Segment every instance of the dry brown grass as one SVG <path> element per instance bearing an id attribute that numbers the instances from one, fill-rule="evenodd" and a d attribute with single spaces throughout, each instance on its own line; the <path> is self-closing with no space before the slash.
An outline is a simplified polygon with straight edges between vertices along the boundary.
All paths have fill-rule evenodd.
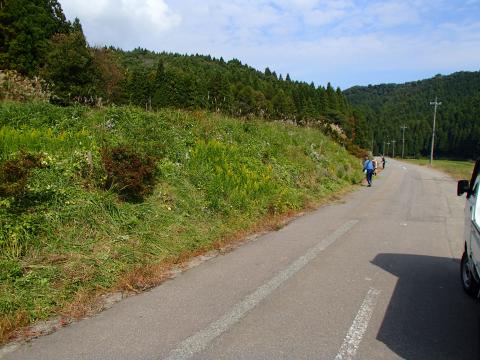
<path id="1" fill-rule="evenodd" d="M 19 335 L 17 333 L 19 329 L 25 328 L 25 326 L 29 324 L 28 314 L 25 310 L 20 312 L 17 312 L 15 317 L 9 318 L 11 317 L 4 317 L 0 318 L 0 344 L 3 344 L 7 342 L 15 339 Z"/>
<path id="2" fill-rule="evenodd" d="M 101 295 L 106 291 L 99 290 L 91 292 L 84 290 L 79 292 L 78 292 L 74 300 L 65 307 L 62 311 L 63 316 L 74 319 L 81 319 L 89 316 L 101 310 L 102 308 L 101 301 L 100 303 Z"/>
<path id="3" fill-rule="evenodd" d="M 170 276 L 170 271 L 175 265 L 173 261 L 166 261 L 158 264 L 153 264 L 135 267 L 134 269 L 125 274 L 125 275 L 120 281 L 118 285 L 118 289 L 124 291 L 138 293 L 149 289 L 160 284 Z"/>

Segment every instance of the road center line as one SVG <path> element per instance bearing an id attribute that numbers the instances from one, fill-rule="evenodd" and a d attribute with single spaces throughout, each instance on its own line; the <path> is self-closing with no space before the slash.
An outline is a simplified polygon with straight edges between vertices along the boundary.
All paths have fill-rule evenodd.
<path id="1" fill-rule="evenodd" d="M 352 220 L 347 222 L 321 241 L 292 263 L 285 269 L 279 272 L 269 281 L 256 289 L 256 290 L 234 306 L 232 310 L 219 319 L 213 322 L 207 327 L 181 342 L 178 347 L 170 352 L 166 360 L 181 360 L 188 359 L 195 354 L 204 350 L 216 338 L 226 331 L 235 324 L 248 312 L 254 308 L 264 299 L 272 293 L 276 289 L 304 267 L 330 245 L 349 231 L 352 227 L 358 223 L 358 220 Z"/>
<path id="2" fill-rule="evenodd" d="M 380 291 L 373 288 L 370 288 L 350 328 L 338 353 L 335 358 L 335 360 L 350 360 L 354 357 L 371 318 Z"/>

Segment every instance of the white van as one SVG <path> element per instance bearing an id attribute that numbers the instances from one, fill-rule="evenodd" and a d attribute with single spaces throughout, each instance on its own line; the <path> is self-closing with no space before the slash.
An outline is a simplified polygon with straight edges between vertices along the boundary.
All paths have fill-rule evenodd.
<path id="1" fill-rule="evenodd" d="M 457 196 L 467 193 L 467 199 L 465 207 L 465 227 L 464 238 L 465 244 L 464 251 L 461 262 L 461 279 L 463 287 L 467 294 L 476 298 L 480 297 L 480 189 L 480 176 L 478 176 L 480 168 L 480 158 L 476 163 L 470 181 L 466 180 L 462 180 L 458 181 L 457 190 Z"/>

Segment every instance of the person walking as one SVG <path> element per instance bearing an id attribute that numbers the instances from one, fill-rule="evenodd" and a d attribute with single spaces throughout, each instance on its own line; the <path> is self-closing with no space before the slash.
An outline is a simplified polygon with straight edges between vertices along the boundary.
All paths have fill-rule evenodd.
<path id="1" fill-rule="evenodd" d="M 368 187 L 371 187 L 372 183 L 372 177 L 374 170 L 374 166 L 372 160 L 370 160 L 368 156 L 365 156 L 365 160 L 363 164 L 363 171 L 364 171 L 366 175 L 366 179 L 368 184 Z"/>
<path id="2" fill-rule="evenodd" d="M 384 156 L 382 154 L 381 162 L 382 160 L 382 169 L 386 168 L 385 167 L 385 165 L 386 161 Z"/>

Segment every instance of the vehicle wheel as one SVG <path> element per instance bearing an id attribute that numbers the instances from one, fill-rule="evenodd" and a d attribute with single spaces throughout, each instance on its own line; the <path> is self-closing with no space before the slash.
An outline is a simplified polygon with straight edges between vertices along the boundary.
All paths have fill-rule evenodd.
<path id="1" fill-rule="evenodd" d="M 464 251 L 461 261 L 461 279 L 463 288 L 467 294 L 471 296 L 476 298 L 478 296 L 480 285 L 477 281 L 474 276 L 471 272 L 469 266 L 468 267 L 469 258 L 466 251 Z"/>

